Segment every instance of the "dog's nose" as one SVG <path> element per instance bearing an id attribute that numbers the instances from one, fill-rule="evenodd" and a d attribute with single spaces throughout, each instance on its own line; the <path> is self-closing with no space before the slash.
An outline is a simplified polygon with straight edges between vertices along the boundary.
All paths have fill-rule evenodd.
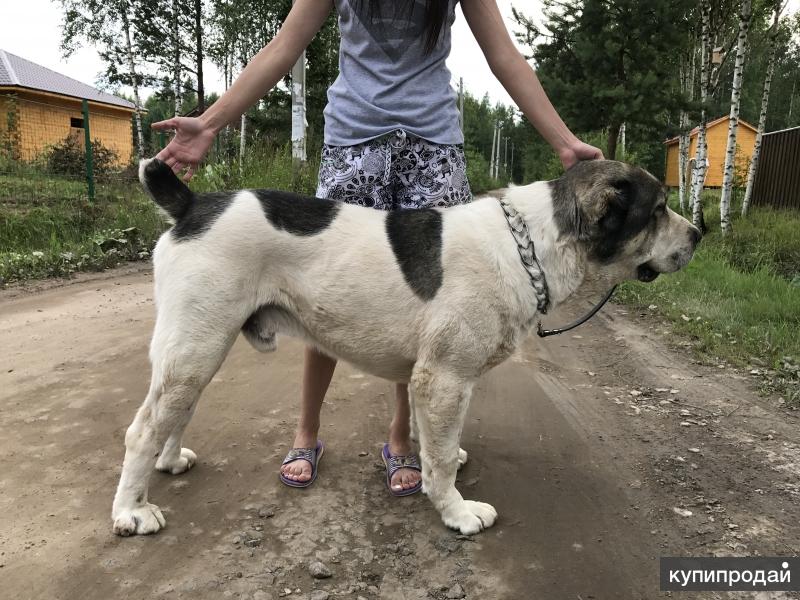
<path id="1" fill-rule="evenodd" d="M 703 236 L 702 232 L 695 226 L 691 226 L 690 233 L 691 241 L 694 246 L 698 245 L 701 240 Z"/>

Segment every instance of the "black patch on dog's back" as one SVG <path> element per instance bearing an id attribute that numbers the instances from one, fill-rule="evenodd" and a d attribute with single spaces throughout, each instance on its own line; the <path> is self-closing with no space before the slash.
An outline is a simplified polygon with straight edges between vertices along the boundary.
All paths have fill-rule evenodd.
<path id="1" fill-rule="evenodd" d="M 178 242 L 194 239 L 204 234 L 229 207 L 235 194 L 234 192 L 215 192 L 196 195 L 185 211 L 180 220 L 176 222 L 171 231 L 173 238 Z"/>
<path id="2" fill-rule="evenodd" d="M 265 215 L 269 222 L 277 229 L 299 236 L 310 236 L 318 234 L 325 230 L 334 220 L 340 208 L 339 204 L 334 201 L 306 196 L 289 192 L 270 190 L 254 190 L 253 193 L 258 197 Z"/>
<path id="3" fill-rule="evenodd" d="M 442 216 L 439 211 L 432 209 L 418 209 L 414 210 L 399 210 L 388 212 L 386 219 L 386 230 L 393 252 L 408 285 L 420 299 L 427 301 L 432 300 L 441 286 L 443 279 L 442 256 Z"/>

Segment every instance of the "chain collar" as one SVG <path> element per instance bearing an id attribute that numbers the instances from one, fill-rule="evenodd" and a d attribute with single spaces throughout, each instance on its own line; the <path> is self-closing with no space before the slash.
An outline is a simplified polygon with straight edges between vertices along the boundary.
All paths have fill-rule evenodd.
<path id="1" fill-rule="evenodd" d="M 550 305 L 549 290 L 544 272 L 535 253 L 533 242 L 525 220 L 515 208 L 499 198 L 500 205 L 503 210 L 511 232 L 516 242 L 522 264 L 528 274 L 537 299 L 539 314 L 547 314 Z"/>

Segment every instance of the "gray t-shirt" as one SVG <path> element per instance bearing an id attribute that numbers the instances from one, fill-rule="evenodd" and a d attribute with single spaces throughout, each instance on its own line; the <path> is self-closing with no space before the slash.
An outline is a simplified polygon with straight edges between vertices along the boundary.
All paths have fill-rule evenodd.
<path id="1" fill-rule="evenodd" d="M 436 144 L 462 144 L 463 140 L 456 103 L 456 93 L 451 84 L 451 75 L 445 63 L 451 48 L 451 27 L 455 17 L 455 5 L 458 0 L 450 0 L 449 16 L 437 45 L 429 55 L 425 51 L 425 2 L 421 0 L 381 0 L 379 15 L 365 11 L 369 0 L 361 0 L 365 8 L 358 12 L 359 0 L 335 0 L 341 36 L 338 78 L 328 90 L 328 104 L 325 109 L 325 143 L 334 146 L 350 146 L 370 140 L 399 128 Z"/>

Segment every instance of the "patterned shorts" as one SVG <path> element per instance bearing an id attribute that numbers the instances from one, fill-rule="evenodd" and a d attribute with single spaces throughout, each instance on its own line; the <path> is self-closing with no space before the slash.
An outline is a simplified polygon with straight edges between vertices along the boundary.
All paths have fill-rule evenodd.
<path id="1" fill-rule="evenodd" d="M 354 146 L 323 146 L 317 192 L 318 197 L 384 210 L 444 207 L 471 202 L 472 196 L 466 173 L 466 163 L 462 147 L 458 145 L 443 145 L 432 143 L 401 130 Z"/>

